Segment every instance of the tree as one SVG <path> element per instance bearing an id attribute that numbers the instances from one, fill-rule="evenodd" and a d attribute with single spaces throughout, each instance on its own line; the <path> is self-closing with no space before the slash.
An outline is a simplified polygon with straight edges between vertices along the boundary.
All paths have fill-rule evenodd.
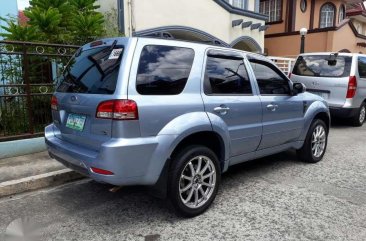
<path id="1" fill-rule="evenodd" d="M 103 36 L 105 32 L 104 27 L 104 18 L 102 14 L 96 11 L 100 6 L 96 5 L 96 0 L 30 0 L 30 7 L 24 11 L 25 16 L 29 18 L 28 24 L 25 26 L 19 26 L 17 19 L 9 19 L 6 21 L 8 26 L 0 26 L 9 33 L 2 34 L 2 36 L 9 40 L 32 41 L 40 41 L 44 42 L 81 45 L 87 42 L 92 41 Z"/>

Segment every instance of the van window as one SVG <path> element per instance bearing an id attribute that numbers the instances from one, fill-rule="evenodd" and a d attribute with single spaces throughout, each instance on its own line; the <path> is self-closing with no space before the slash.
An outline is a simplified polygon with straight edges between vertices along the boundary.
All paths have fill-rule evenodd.
<path id="1" fill-rule="evenodd" d="M 113 94 L 115 90 L 118 77 L 119 68 L 123 52 L 123 48 L 117 46 L 113 49 L 109 46 L 105 47 L 98 47 L 83 51 L 72 58 L 66 68 L 60 80 L 61 82 L 57 90 L 59 92 L 75 93 L 98 94 Z"/>
<path id="2" fill-rule="evenodd" d="M 268 62 L 251 58 L 249 60 L 255 76 L 261 95 L 290 95 L 291 91 L 290 89 L 289 80 L 285 77 L 283 73 L 278 70 L 274 65 Z"/>
<path id="3" fill-rule="evenodd" d="M 358 60 L 358 70 L 360 78 L 366 78 L 366 57 L 359 57 Z"/>
<path id="4" fill-rule="evenodd" d="M 143 95 L 176 95 L 182 92 L 188 80 L 194 59 L 194 49 L 178 47 L 153 45 L 143 47 L 139 63 L 137 75 L 136 86 L 137 92 Z"/>
<path id="5" fill-rule="evenodd" d="M 242 59 L 232 59 L 224 58 L 208 57 L 207 59 L 206 72 L 204 84 L 204 90 L 205 94 L 252 94 L 251 84 L 243 61 Z"/>
<path id="6" fill-rule="evenodd" d="M 351 66 L 352 58 L 348 56 L 337 56 L 336 61 L 332 63 L 329 61 L 330 55 L 306 55 L 304 56 L 299 56 L 296 62 L 292 73 L 296 75 L 304 76 L 327 77 L 344 77 L 349 76 Z"/>

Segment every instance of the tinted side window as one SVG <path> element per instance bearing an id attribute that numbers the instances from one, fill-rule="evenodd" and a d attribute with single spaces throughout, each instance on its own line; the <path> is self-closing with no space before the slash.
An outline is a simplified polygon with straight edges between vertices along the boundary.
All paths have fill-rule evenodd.
<path id="1" fill-rule="evenodd" d="M 290 94 L 290 91 L 288 79 L 284 77 L 284 75 L 280 73 L 276 68 L 269 63 L 264 61 L 254 60 L 250 60 L 250 62 L 260 90 L 260 94 L 280 95 L 285 94 Z"/>
<path id="2" fill-rule="evenodd" d="M 358 60 L 358 66 L 359 76 L 362 78 L 366 78 L 366 57 L 359 57 Z"/>
<path id="3" fill-rule="evenodd" d="M 251 84 L 243 61 L 244 60 L 209 57 L 207 59 L 206 73 L 205 77 L 204 90 L 205 94 L 252 94 Z"/>
<path id="4" fill-rule="evenodd" d="M 143 95 L 176 95 L 182 92 L 187 82 L 190 73 L 194 58 L 194 50 L 186 48 L 166 46 L 150 45 L 144 47 L 142 51 L 139 63 L 136 84 L 137 92 Z"/>

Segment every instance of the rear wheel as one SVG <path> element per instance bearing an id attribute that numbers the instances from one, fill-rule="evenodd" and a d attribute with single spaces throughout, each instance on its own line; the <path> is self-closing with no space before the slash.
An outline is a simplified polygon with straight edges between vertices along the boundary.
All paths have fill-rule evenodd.
<path id="1" fill-rule="evenodd" d="M 357 110 L 357 114 L 353 117 L 352 117 L 351 121 L 352 125 L 358 127 L 362 126 L 365 121 L 366 113 L 366 108 L 365 103 L 362 103 L 362 104 L 358 111 Z"/>
<path id="2" fill-rule="evenodd" d="M 169 180 L 169 197 L 172 204 L 177 213 L 183 216 L 189 217 L 193 217 L 202 213 L 211 205 L 217 193 L 220 182 L 220 170 L 218 158 L 214 152 L 208 148 L 203 146 L 190 146 L 180 151 L 173 160 Z"/>
<path id="3" fill-rule="evenodd" d="M 309 129 L 304 143 L 301 149 L 297 151 L 298 157 L 303 161 L 311 163 L 315 163 L 320 161 L 323 157 L 325 153 L 327 145 L 328 137 L 328 129 L 326 125 L 323 121 L 319 119 L 315 119 L 312 123 Z"/>

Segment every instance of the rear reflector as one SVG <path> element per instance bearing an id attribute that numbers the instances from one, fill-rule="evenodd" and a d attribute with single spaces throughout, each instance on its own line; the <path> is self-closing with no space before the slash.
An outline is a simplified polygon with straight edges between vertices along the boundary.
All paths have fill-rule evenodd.
<path id="1" fill-rule="evenodd" d="M 57 96 L 52 96 L 51 101 L 51 108 L 52 110 L 56 110 L 57 112 L 58 108 L 58 101 L 56 97 Z"/>
<path id="2" fill-rule="evenodd" d="M 96 118 L 100 118 L 118 120 L 137 120 L 138 118 L 138 110 L 136 102 L 132 100 L 109 100 L 100 103 L 97 108 L 96 117 Z"/>
<path id="3" fill-rule="evenodd" d="M 95 173 L 103 175 L 114 175 L 114 173 L 110 171 L 98 168 L 92 167 L 91 166 L 91 170 Z"/>
<path id="4" fill-rule="evenodd" d="M 349 79 L 348 87 L 347 92 L 346 98 L 353 98 L 355 96 L 357 88 L 357 81 L 355 76 L 350 76 Z"/>

